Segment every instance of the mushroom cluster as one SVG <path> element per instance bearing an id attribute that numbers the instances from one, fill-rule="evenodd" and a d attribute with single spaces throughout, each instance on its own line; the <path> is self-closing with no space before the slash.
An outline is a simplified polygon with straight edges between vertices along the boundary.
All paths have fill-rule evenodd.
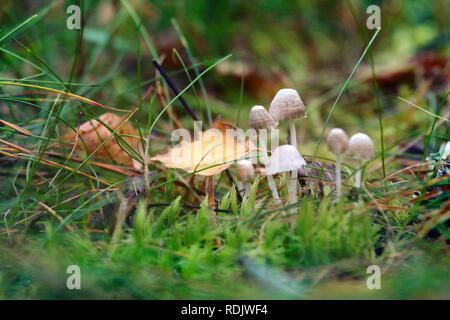
<path id="1" fill-rule="evenodd" d="M 329 149 L 332 153 L 336 155 L 336 194 L 339 199 L 342 195 L 341 166 L 340 155 L 348 149 L 349 156 L 358 160 L 357 168 L 355 174 L 355 187 L 360 189 L 361 183 L 361 163 L 362 159 L 369 160 L 374 157 L 374 146 L 372 141 L 369 136 L 363 133 L 356 133 L 348 139 L 346 134 L 341 128 L 334 128 L 329 132 L 326 143 Z"/>
<path id="2" fill-rule="evenodd" d="M 297 140 L 295 124 L 295 120 L 306 117 L 306 109 L 297 91 L 293 89 L 281 89 L 276 94 L 270 104 L 269 113 L 264 107 L 260 105 L 253 106 L 250 111 L 249 118 L 249 126 L 257 131 L 260 154 L 262 158 L 261 164 L 265 166 L 266 170 L 267 181 L 273 197 L 276 203 L 281 202 L 274 179 L 274 176 L 279 173 L 286 172 L 288 179 L 288 190 L 290 202 L 297 203 L 298 172 L 306 163 L 297 148 Z M 267 151 L 267 133 L 271 131 L 278 126 L 278 122 L 289 121 L 290 125 L 290 145 L 283 145 L 274 149 L 270 158 Z"/>
<path id="3" fill-rule="evenodd" d="M 287 180 L 287 186 L 289 197 L 289 201 L 292 205 L 297 202 L 298 190 L 298 172 L 307 172 L 304 168 L 307 164 L 298 149 L 295 122 L 298 119 L 307 117 L 306 108 L 296 89 L 285 88 L 278 91 L 271 102 L 268 111 L 261 105 L 252 106 L 249 115 L 249 126 L 257 131 L 260 154 L 259 162 L 265 166 L 265 170 L 269 187 L 276 203 L 281 203 L 274 177 L 280 173 L 285 173 Z M 342 196 L 342 182 L 341 155 L 347 152 L 349 156 L 358 160 L 358 164 L 355 173 L 355 187 L 359 188 L 361 184 L 361 170 L 362 160 L 372 159 L 374 155 L 374 146 L 369 136 L 363 133 L 357 133 L 349 138 L 341 128 L 335 128 L 329 131 L 326 141 L 328 148 L 336 157 L 336 195 L 339 200 Z M 289 121 L 289 144 L 279 146 L 274 149 L 269 157 L 267 149 L 267 133 L 273 131 L 282 121 Z M 248 195 L 248 182 L 254 175 L 253 165 L 248 161 L 240 161 L 237 166 L 237 172 L 240 189 L 246 189 L 245 194 Z"/>

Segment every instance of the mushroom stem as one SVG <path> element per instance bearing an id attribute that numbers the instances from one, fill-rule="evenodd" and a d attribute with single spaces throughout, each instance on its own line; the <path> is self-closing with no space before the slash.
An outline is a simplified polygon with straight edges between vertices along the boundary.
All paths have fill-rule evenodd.
<path id="1" fill-rule="evenodd" d="M 270 189 L 271 189 L 272 195 L 272 196 L 278 204 L 280 201 L 275 182 L 272 175 L 267 175 L 268 184 Z M 266 142 L 265 138 L 263 142 L 262 143 L 260 138 L 260 146 L 261 152 L 263 156 L 263 164 L 266 166 L 269 160 L 267 152 Z"/>
<path id="2" fill-rule="evenodd" d="M 296 130 L 295 125 L 295 119 L 290 119 L 290 131 L 291 145 L 297 148 Z"/>
<path id="3" fill-rule="evenodd" d="M 289 185 L 291 185 L 291 189 L 290 193 L 291 203 L 293 203 L 297 202 L 297 190 L 298 174 L 298 170 L 293 170 L 292 172 L 291 170 Z M 293 210 L 294 212 L 294 209 Z"/>
<path id="4" fill-rule="evenodd" d="M 291 173 L 290 178 L 289 185 L 291 185 L 291 189 L 290 193 L 291 203 L 293 203 L 297 202 L 297 188 L 298 174 L 298 170 L 293 170 Z M 294 119 L 290 119 L 290 131 L 291 145 L 297 149 L 297 139 L 296 134 L 295 121 Z"/>
<path id="5" fill-rule="evenodd" d="M 293 204 L 297 202 L 297 181 L 296 177 L 294 180 L 293 173 L 298 171 L 296 170 L 294 170 L 290 172 L 288 170 L 287 175 L 288 192 L 289 194 L 290 204 Z M 292 214 L 296 212 L 296 208 L 293 208 L 290 210 Z"/>
<path id="6" fill-rule="evenodd" d="M 339 199 L 342 195 L 341 169 L 340 153 L 339 155 L 339 152 L 336 156 L 336 190 L 337 198 Z"/>
<path id="7" fill-rule="evenodd" d="M 238 189 L 242 196 L 244 195 L 244 182 L 242 181 L 238 181 L 237 183 Z"/>
<path id="8" fill-rule="evenodd" d="M 214 180 L 214 176 L 210 176 L 206 178 L 206 194 L 208 197 L 208 205 L 212 208 L 216 207 L 215 206 L 214 188 L 215 184 Z"/>
<path id="9" fill-rule="evenodd" d="M 361 186 L 361 160 L 358 160 L 358 164 L 357 169 L 355 175 L 355 186 L 356 188 L 360 188 Z"/>
<path id="10" fill-rule="evenodd" d="M 251 183 L 247 182 L 245 184 L 245 196 L 248 197 L 249 197 L 250 193 L 250 184 Z"/>
<path id="11" fill-rule="evenodd" d="M 250 183 L 248 182 L 238 181 L 238 189 L 242 196 L 244 196 L 248 197 L 250 193 Z"/>
<path id="12" fill-rule="evenodd" d="M 277 190 L 275 182 L 272 175 L 267 175 L 268 184 L 271 190 L 272 194 L 272 196 L 278 204 L 280 201 L 280 199 Z"/>

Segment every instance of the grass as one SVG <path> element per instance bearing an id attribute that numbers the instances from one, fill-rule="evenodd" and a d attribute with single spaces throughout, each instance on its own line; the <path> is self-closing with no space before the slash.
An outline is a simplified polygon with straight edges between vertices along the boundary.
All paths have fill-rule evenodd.
<path id="1" fill-rule="evenodd" d="M 427 65 L 413 65 L 415 81 L 396 79 L 396 68 L 381 68 L 396 62 L 405 73 L 401 63 L 420 54 L 426 45 L 435 59 L 448 55 L 448 44 L 433 44 L 444 32 L 439 22 L 441 13 L 430 3 L 415 11 L 418 2 L 391 1 L 391 8 L 383 8 L 382 29 L 373 32 L 370 41 L 364 28 L 364 2 L 355 1 L 338 4 L 326 1 L 314 7 L 304 3 L 255 4 L 255 8 L 221 1 L 214 8 L 205 0 L 194 4 L 121 0 L 113 4 L 82 1 L 83 27 L 77 31 L 65 30 L 64 7 L 61 1 L 45 2 L 21 11 L 13 1 L 7 1 L 0 13 L 6 22 L 0 33 L 0 118 L 31 131 L 33 136 L 22 135 L 7 126 L 0 126 L 0 138 L 32 153 L 0 145 L 0 213 L 0 299 L 130 299 L 308 299 L 312 298 L 365 299 L 393 298 L 398 299 L 449 298 L 449 178 L 438 174 L 439 163 L 425 164 L 427 155 L 439 149 L 439 142 L 449 141 L 448 122 L 434 115 L 448 119 L 448 82 L 434 73 L 428 77 L 419 71 Z M 176 119 L 184 128 L 193 129 L 191 118 L 178 99 L 183 97 L 206 126 L 219 116 L 246 129 L 247 112 L 256 104 L 268 107 L 271 97 L 282 87 L 297 88 L 307 107 L 308 117 L 298 122 L 299 147 L 304 158 L 320 162 L 322 189 L 311 176 L 302 180 L 298 203 L 288 206 L 285 176 L 275 178 L 284 202 L 279 206 L 271 200 L 266 178 L 257 175 L 248 197 L 240 199 L 224 173 L 215 177 L 215 209 L 203 192 L 204 178 L 146 161 L 118 130 L 130 122 L 138 129 L 142 147 L 152 156 L 167 150 Z M 352 188 L 355 163 L 344 157 L 344 196 L 338 201 L 325 177 L 324 164 L 333 164 L 334 157 L 321 142 L 329 126 L 342 127 L 350 135 L 362 130 L 373 138 L 377 156 L 363 165 L 363 189 Z M 76 131 L 81 121 L 98 120 L 101 114 L 112 111 L 124 117 L 119 128 L 110 128 L 111 134 L 97 149 L 112 139 L 133 159 L 149 167 L 134 171 L 91 154 L 75 153 L 78 162 L 70 158 L 71 150 L 60 146 L 60 137 L 68 131 Z M 132 219 L 122 217 L 120 192 L 133 177 L 96 166 L 94 161 L 112 164 L 134 176 L 156 171 L 146 195 L 133 204 Z M 367 267 L 374 264 L 382 269 L 382 290 L 367 290 Z M 82 291 L 66 289 L 68 265 L 80 266 Z M 154 73 L 153 58 L 163 66 L 180 92 L 173 94 L 160 74 Z M 92 222 L 100 215 L 118 215 L 115 221 L 92 229 Z M 286 142 L 288 127 L 280 123 L 280 140 Z M 396 97 L 400 96 L 429 112 L 407 105 Z M 404 148 L 416 138 L 420 150 Z M 104 22 L 110 9 L 115 13 Z"/>

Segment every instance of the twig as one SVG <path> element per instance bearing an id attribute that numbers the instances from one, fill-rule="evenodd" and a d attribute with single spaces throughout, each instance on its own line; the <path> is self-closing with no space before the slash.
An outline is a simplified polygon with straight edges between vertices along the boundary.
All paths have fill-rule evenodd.
<path id="1" fill-rule="evenodd" d="M 64 221 L 64 219 L 59 215 L 51 208 L 42 202 L 38 200 L 38 204 L 44 209 L 51 215 L 55 217 L 57 219 L 59 223 L 63 223 Z M 64 224 L 64 227 L 69 231 L 75 231 L 75 228 L 69 224 Z"/>
<path id="2" fill-rule="evenodd" d="M 41 163 L 49 166 L 62 168 L 66 170 L 73 172 L 71 173 L 75 172 L 88 178 L 102 183 L 108 186 L 111 186 L 112 184 L 106 181 L 92 176 L 86 173 L 70 167 L 63 165 L 60 164 L 56 162 L 42 158 L 40 160 L 33 156 L 30 158 L 25 157 L 20 154 L 19 155 L 13 154 L 0 150 L 0 154 L 2 154 L 12 158 L 18 159 L 33 160 L 38 161 Z"/>
<path id="3" fill-rule="evenodd" d="M 156 60 L 152 61 L 155 67 L 160 73 L 166 81 L 169 86 L 174 93 L 175 95 L 179 95 L 180 93 L 174 84 L 165 71 L 161 66 Z M 180 96 L 179 99 L 182 104 L 186 110 L 195 121 L 199 121 L 199 119 L 190 107 L 182 96 Z"/>
<path id="4" fill-rule="evenodd" d="M 413 106 L 426 113 L 434 117 L 441 119 L 441 120 L 449 122 L 449 120 L 441 116 L 435 114 L 415 104 L 414 103 L 407 100 L 398 96 L 397 97 L 397 98 L 407 103 L 412 106 Z"/>
<path id="5" fill-rule="evenodd" d="M 3 126 L 7 126 L 12 129 L 20 133 L 28 136 L 32 136 L 32 133 L 29 131 L 14 124 L 8 122 L 4 120 L 0 119 L 0 127 Z"/>

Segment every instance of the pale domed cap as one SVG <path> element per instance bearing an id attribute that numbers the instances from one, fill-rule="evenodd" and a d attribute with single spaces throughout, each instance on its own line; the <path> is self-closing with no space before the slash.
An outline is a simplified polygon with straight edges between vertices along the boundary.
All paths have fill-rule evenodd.
<path id="1" fill-rule="evenodd" d="M 355 158 L 370 159 L 374 157 L 374 146 L 372 141 L 369 136 L 363 133 L 357 133 L 351 137 L 348 144 L 349 150 L 349 154 Z"/>
<path id="2" fill-rule="evenodd" d="M 267 111 L 263 106 L 258 105 L 251 108 L 249 116 L 249 125 L 251 128 L 258 129 L 265 129 L 270 130 L 277 126 L 278 124 Z"/>
<path id="3" fill-rule="evenodd" d="M 244 182 L 252 180 L 254 177 L 254 168 L 252 163 L 248 160 L 241 160 L 237 162 L 237 167 L 236 172 L 238 181 L 240 181 Z"/>
<path id="4" fill-rule="evenodd" d="M 329 133 L 326 142 L 328 147 L 330 151 L 337 155 L 343 153 L 347 149 L 348 145 L 348 137 L 344 131 L 342 129 L 338 128 L 333 128 Z"/>
<path id="5" fill-rule="evenodd" d="M 293 89 L 282 89 L 277 92 L 270 105 L 269 112 L 273 119 L 278 122 L 293 119 L 299 118 L 306 117 L 306 109 L 297 91 Z"/>
<path id="6" fill-rule="evenodd" d="M 307 164 L 304 159 L 296 148 L 291 145 L 283 145 L 276 148 L 266 166 L 266 173 L 269 175 L 273 175 L 281 172 L 297 170 Z"/>

